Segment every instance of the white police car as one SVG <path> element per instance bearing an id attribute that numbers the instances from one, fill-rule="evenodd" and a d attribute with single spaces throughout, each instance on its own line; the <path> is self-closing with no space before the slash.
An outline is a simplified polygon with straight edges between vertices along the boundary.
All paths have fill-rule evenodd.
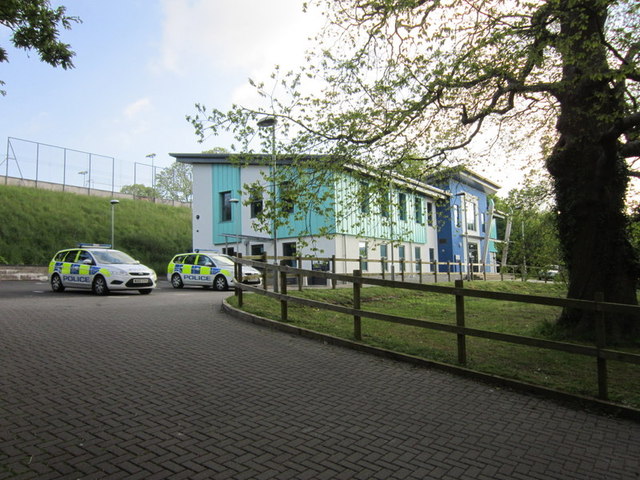
<path id="1" fill-rule="evenodd" d="M 155 288 L 157 279 L 155 272 L 121 251 L 111 249 L 109 245 L 79 244 L 77 248 L 67 249 L 57 252 L 49 264 L 48 274 L 51 287 L 54 292 L 61 292 L 68 288 L 91 289 L 96 295 L 106 295 L 111 290 L 137 290 L 142 294 L 149 294 Z"/>
<path id="2" fill-rule="evenodd" d="M 167 278 L 174 288 L 182 288 L 186 286 L 201 286 L 205 288 L 212 287 L 217 290 L 226 290 L 234 285 L 234 263 L 228 256 L 215 253 L 195 251 L 195 252 L 179 254 L 173 257 L 167 268 Z M 242 282 L 249 284 L 261 284 L 261 273 L 254 268 L 247 266 L 242 266 Z"/>

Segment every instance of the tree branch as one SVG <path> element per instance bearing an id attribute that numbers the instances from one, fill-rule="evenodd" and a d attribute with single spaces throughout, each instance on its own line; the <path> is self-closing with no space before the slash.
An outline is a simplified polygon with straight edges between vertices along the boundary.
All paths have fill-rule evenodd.
<path id="1" fill-rule="evenodd" d="M 633 141 L 625 143 L 620 145 L 619 151 L 623 158 L 638 157 L 640 156 L 640 141 Z"/>

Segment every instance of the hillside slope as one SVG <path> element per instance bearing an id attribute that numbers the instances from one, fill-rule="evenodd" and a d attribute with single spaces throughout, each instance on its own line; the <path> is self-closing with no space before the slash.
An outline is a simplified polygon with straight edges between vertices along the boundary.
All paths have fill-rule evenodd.
<path id="1" fill-rule="evenodd" d="M 57 250 L 76 246 L 79 242 L 92 243 L 111 243 L 111 207 L 109 198 L 88 196 L 22 187 L 0 185 L 0 263 L 15 265 L 47 265 Z M 155 269 L 160 276 L 166 273 L 166 267 L 173 254 L 190 250 L 192 239 L 190 208 L 156 204 L 150 202 L 122 199 L 115 209 L 115 248 L 126 252 L 143 263 Z"/>

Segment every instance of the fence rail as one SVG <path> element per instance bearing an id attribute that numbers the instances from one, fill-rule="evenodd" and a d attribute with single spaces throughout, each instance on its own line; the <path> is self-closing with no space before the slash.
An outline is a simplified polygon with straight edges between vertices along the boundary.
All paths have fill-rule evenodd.
<path id="1" fill-rule="evenodd" d="M 352 275 L 301 269 L 285 265 L 281 258 L 281 265 L 268 264 L 238 256 L 235 260 L 236 267 L 235 278 L 241 278 L 242 265 L 264 268 L 266 280 L 266 270 L 276 271 L 279 278 L 279 292 L 266 290 L 266 281 L 261 288 L 235 282 L 239 305 L 243 304 L 243 291 L 253 292 L 279 300 L 281 305 L 281 321 L 286 322 L 288 318 L 288 306 L 290 302 L 353 316 L 353 337 L 360 342 L 362 338 L 361 318 L 367 318 L 450 333 L 457 336 L 457 358 L 460 365 L 465 366 L 467 362 L 467 336 L 592 357 L 596 359 L 596 372 L 598 384 L 598 398 L 608 401 L 608 359 L 640 366 L 640 355 L 606 347 L 606 313 L 640 316 L 640 307 L 602 301 L 602 295 L 593 301 L 486 291 L 464 288 L 463 280 L 456 279 L 454 287 L 396 281 L 366 277 L 357 269 Z M 593 346 L 530 337 L 466 327 L 465 299 L 471 297 L 484 299 L 588 310 L 596 313 L 596 340 Z M 359 292 L 364 284 L 450 295 L 455 297 L 455 325 L 385 314 L 361 309 Z M 335 282 L 339 281 L 352 284 L 353 292 L 353 306 L 349 307 L 292 296 L 287 293 L 287 277 L 320 277 Z"/>

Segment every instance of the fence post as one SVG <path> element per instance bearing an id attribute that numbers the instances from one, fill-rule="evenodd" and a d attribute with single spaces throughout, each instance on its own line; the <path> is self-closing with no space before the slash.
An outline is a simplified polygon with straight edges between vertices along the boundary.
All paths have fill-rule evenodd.
<path id="1" fill-rule="evenodd" d="M 451 265 L 450 261 L 447 261 L 447 268 L 448 282 L 452 281 L 451 280 Z"/>
<path id="2" fill-rule="evenodd" d="M 332 273 L 335 274 L 337 273 L 337 263 L 335 254 L 331 256 L 332 268 Z M 332 289 L 336 289 L 337 284 L 337 280 L 334 278 L 330 281 L 332 281 Z"/>
<path id="3" fill-rule="evenodd" d="M 298 274 L 298 290 L 301 291 L 303 290 L 302 286 L 303 278 L 302 274 Z M 297 260 L 297 267 L 300 269 L 302 269 L 302 259 L 300 255 L 298 255 Z"/>
<path id="4" fill-rule="evenodd" d="M 283 295 L 287 295 L 287 273 L 283 271 L 279 271 L 280 281 L 280 293 Z M 286 323 L 288 320 L 288 304 L 285 299 L 281 299 L 280 303 L 281 307 L 281 321 Z M 279 266 L 284 266 L 286 261 L 282 260 Z"/>
<path id="5" fill-rule="evenodd" d="M 353 308 L 357 310 L 361 309 L 361 285 L 360 280 L 356 277 L 361 277 L 362 273 L 360 270 L 354 270 L 353 273 L 354 278 L 353 287 Z M 354 315 L 354 338 L 359 341 L 360 341 L 362 337 L 361 332 L 361 317 L 358 315 Z"/>
<path id="6" fill-rule="evenodd" d="M 485 282 L 487 280 L 486 263 L 483 262 L 482 266 L 483 270 L 483 276 Z"/>
<path id="7" fill-rule="evenodd" d="M 404 282 L 405 280 L 405 269 L 406 267 L 405 260 L 403 257 L 400 261 L 401 275 L 401 281 Z"/>
<path id="8" fill-rule="evenodd" d="M 438 283 L 438 270 L 439 266 L 437 261 L 434 260 L 433 262 L 434 276 L 434 283 Z"/>
<path id="9" fill-rule="evenodd" d="M 598 351 L 597 364 L 598 394 L 599 398 L 606 400 L 608 399 L 608 382 L 607 363 L 606 359 L 601 356 L 600 350 L 606 348 L 606 335 L 605 312 L 599 309 L 596 309 L 596 346 Z M 594 298 L 595 302 L 604 302 L 604 296 L 603 292 L 596 292 Z"/>
<path id="10" fill-rule="evenodd" d="M 456 309 L 456 325 L 459 327 L 465 327 L 465 312 L 464 295 L 460 293 L 456 293 L 455 297 Z M 466 365 L 466 335 L 458 333 L 457 337 L 458 363 L 462 365 Z M 455 280 L 455 287 L 459 289 L 463 288 L 463 280 Z"/>
<path id="11" fill-rule="evenodd" d="M 418 260 L 417 264 L 416 264 L 419 271 L 419 283 L 422 284 L 423 282 L 423 262 L 422 264 L 421 260 Z"/>
<path id="12" fill-rule="evenodd" d="M 459 260 L 459 266 L 460 280 L 463 280 L 463 267 L 462 260 Z"/>
<path id="13" fill-rule="evenodd" d="M 263 271 L 262 277 L 262 281 L 263 289 L 267 290 L 268 270 L 267 266 L 266 268 L 267 262 L 267 256 L 266 252 L 263 252 L 261 256 L 261 261 L 265 263 L 265 267 Z"/>
<path id="14" fill-rule="evenodd" d="M 385 278 L 385 263 L 386 257 L 381 257 L 380 261 L 381 267 L 381 276 L 384 281 Z"/>
<path id="15" fill-rule="evenodd" d="M 238 302 L 239 308 L 243 306 L 242 290 L 239 286 L 241 277 L 241 266 L 238 262 L 234 262 L 234 282 L 235 286 L 234 291 L 235 296 L 238 298 Z M 238 258 L 241 258 L 241 254 L 237 254 Z"/>

